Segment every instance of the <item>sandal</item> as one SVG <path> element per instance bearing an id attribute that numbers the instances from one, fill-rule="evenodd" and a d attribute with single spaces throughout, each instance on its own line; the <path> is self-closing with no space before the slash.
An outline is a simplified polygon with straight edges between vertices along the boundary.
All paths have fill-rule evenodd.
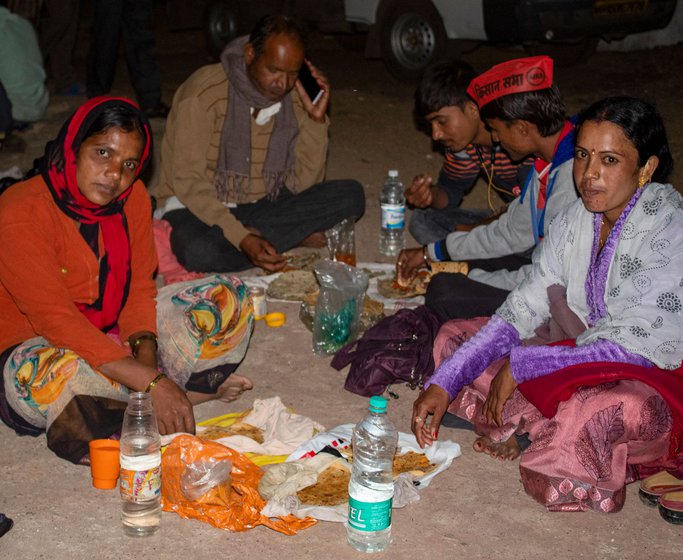
<path id="1" fill-rule="evenodd" d="M 649 506 L 656 506 L 663 495 L 669 493 L 683 491 L 683 480 L 677 478 L 665 471 L 661 471 L 642 480 L 640 484 L 639 495 L 642 502 Z"/>
<path id="2" fill-rule="evenodd" d="M 683 525 L 683 490 L 679 491 L 667 492 L 659 498 L 659 503 L 658 507 L 661 517 L 668 522 L 677 525 Z"/>

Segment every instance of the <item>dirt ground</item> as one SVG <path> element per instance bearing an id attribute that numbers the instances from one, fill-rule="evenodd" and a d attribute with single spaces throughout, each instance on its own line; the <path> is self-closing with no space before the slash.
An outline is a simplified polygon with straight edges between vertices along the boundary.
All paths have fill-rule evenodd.
<path id="1" fill-rule="evenodd" d="M 638 500 L 636 486 L 630 485 L 624 510 L 614 515 L 548 513 L 522 491 L 517 463 L 501 463 L 472 452 L 473 433 L 443 428 L 440 437 L 458 442 L 464 453 L 422 493 L 420 501 L 394 513 L 393 544 L 381 557 L 402 558 L 422 557 L 487 559 L 500 558 L 680 559 L 683 528 L 670 525 Z M 162 558 L 356 558 L 361 556 L 346 545 L 343 525 L 323 522 L 290 538 L 261 527 L 235 535 L 164 512 L 160 533 L 143 541 L 126 538 L 120 530 L 118 493 L 92 489 L 89 470 L 63 462 L 46 449 L 44 438 L 18 437 L 4 426 L 0 426 L 0 511 L 15 519 L 15 527 L 0 540 L 0 557 L 9 559 Z M 392 80 L 380 61 L 365 61 L 358 37 L 315 36 L 310 57 L 327 73 L 332 84 L 331 137 L 327 178 L 355 177 L 366 187 L 367 209 L 356 229 L 359 260 L 387 262 L 377 251 L 379 223 L 378 191 L 387 170 L 396 167 L 405 181 L 424 171 L 438 172 L 442 159 L 426 135 L 416 129 L 411 117 L 413 86 Z M 345 375 L 329 367 L 329 360 L 312 355 L 310 334 L 297 318 L 298 306 L 291 304 L 271 304 L 270 309 L 287 313 L 287 324 L 281 329 L 269 329 L 259 321 L 240 372 L 254 379 L 255 389 L 234 404 L 208 403 L 195 409 L 198 420 L 248 408 L 253 399 L 279 395 L 285 404 L 329 427 L 358 420 L 364 413 L 367 401 L 342 389 Z M 556 78 L 571 114 L 602 96 L 617 94 L 639 95 L 655 103 L 665 120 L 675 161 L 683 156 L 683 114 L 681 107 L 683 44 L 671 47 L 628 53 L 600 52 L 575 67 L 556 69 Z M 174 90 L 193 70 L 208 62 L 199 32 L 168 33 L 159 19 L 158 46 L 165 101 L 170 104 Z M 0 172 L 16 164 L 26 170 L 71 111 L 85 98 L 52 97 L 46 118 L 21 135 L 29 145 L 23 155 L 0 154 Z M 483 70 L 494 63 L 524 55 L 519 49 L 486 46 L 467 51 L 463 58 Z M 401 431 L 409 431 L 410 410 L 416 393 L 405 387 L 398 387 L 400 398 L 389 402 L 389 415 Z M 132 95 L 124 64 L 120 62 L 114 94 Z M 484 189 L 479 185 L 466 199 L 467 206 L 485 206 Z M 76 61 L 82 69 L 88 30 L 84 26 Z M 670 179 L 674 185 L 683 185 L 683 170 L 679 165 Z M 163 121 L 153 122 L 157 142 L 163 133 Z"/>

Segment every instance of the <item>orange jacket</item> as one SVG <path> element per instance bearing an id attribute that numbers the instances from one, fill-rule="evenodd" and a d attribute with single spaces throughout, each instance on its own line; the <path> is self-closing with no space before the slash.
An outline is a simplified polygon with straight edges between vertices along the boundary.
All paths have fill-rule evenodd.
<path id="1" fill-rule="evenodd" d="M 42 336 L 55 347 L 71 349 L 94 367 L 128 356 L 128 351 L 96 328 L 76 307 L 77 303 L 92 303 L 97 299 L 99 265 L 95 256 L 78 231 L 78 224 L 59 209 L 41 175 L 14 185 L 0 197 L 0 351 L 36 336 Z M 153 277 L 157 264 L 152 228 L 151 203 L 144 184 L 137 180 L 123 210 L 128 224 L 132 255 L 130 288 L 127 301 L 119 316 L 119 325 L 121 341 L 138 331 L 156 332 L 155 284 Z"/>

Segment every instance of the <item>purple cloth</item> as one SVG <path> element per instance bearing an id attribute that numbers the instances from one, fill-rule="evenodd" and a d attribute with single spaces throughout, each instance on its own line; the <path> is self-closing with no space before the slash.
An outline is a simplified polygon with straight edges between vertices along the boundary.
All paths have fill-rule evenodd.
<path id="1" fill-rule="evenodd" d="M 441 364 L 430 379 L 425 385 L 425 389 L 434 384 L 447 391 L 452 401 L 464 386 L 469 384 L 481 374 L 487 366 L 496 360 L 509 354 L 512 348 L 520 345 L 519 335 L 516 329 L 497 315 L 493 315 L 491 319 L 476 335 L 466 342 L 450 357 Z"/>
<path id="2" fill-rule="evenodd" d="M 609 234 L 602 251 L 599 250 L 600 229 L 603 215 L 599 213 L 594 214 L 594 237 L 591 258 L 591 263 L 585 285 L 587 300 L 590 311 L 587 319 L 589 326 L 593 326 L 602 318 L 606 317 L 607 313 L 605 305 L 605 291 L 609 269 L 613 260 L 613 256 L 619 241 L 621 232 L 626 220 L 643 193 L 643 189 L 639 188 L 615 223 Z"/>
<path id="3" fill-rule="evenodd" d="M 644 367 L 652 367 L 652 363 L 643 357 L 629 352 L 619 345 L 613 342 L 605 340 L 600 340 L 594 343 L 576 347 L 558 346 L 519 346 L 512 349 L 510 353 L 510 361 L 512 376 L 518 384 L 546 375 L 570 366 L 594 362 L 619 362 Z"/>

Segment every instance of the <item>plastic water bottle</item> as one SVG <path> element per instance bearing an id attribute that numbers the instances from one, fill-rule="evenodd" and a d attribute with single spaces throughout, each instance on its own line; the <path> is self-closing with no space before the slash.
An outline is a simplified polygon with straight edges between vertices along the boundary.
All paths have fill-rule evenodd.
<path id="1" fill-rule="evenodd" d="M 153 534 L 159 527 L 161 519 L 161 441 L 152 405 L 151 394 L 140 392 L 132 392 L 124 418 L 120 445 L 121 451 L 120 492 L 122 503 L 122 523 L 126 534 L 130 536 L 147 536 Z"/>
<path id="2" fill-rule="evenodd" d="M 397 448 L 398 436 L 397 430 L 386 415 L 387 399 L 374 395 L 370 400 L 369 413 L 354 429 L 352 441 L 353 449 L 352 476 L 349 485 L 349 510 L 347 526 L 347 540 L 355 549 L 365 552 L 377 552 L 385 550 L 389 546 L 391 533 L 391 508 L 394 491 L 394 485 L 392 473 L 393 459 Z"/>
<path id="3" fill-rule="evenodd" d="M 404 189 L 397 170 L 389 170 L 380 195 L 381 219 L 381 227 L 379 249 L 382 254 L 389 256 L 397 256 L 404 246 L 405 214 L 405 202 Z"/>

